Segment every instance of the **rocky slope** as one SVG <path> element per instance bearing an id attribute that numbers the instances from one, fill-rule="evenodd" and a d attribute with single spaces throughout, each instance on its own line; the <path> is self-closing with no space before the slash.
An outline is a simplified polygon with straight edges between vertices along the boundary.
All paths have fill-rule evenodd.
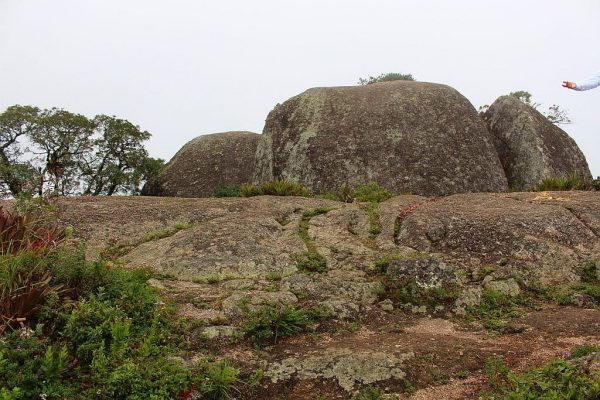
<path id="1" fill-rule="evenodd" d="M 578 283 L 600 259 L 600 192 L 535 193 L 460 194 L 442 198 L 431 198 L 409 195 L 395 197 L 374 207 L 358 203 L 351 204 L 311 198 L 269 197 L 221 199 L 129 198 L 82 198 L 61 200 L 62 222 L 73 225 L 79 238 L 86 241 L 90 258 L 101 253 L 131 267 L 152 267 L 162 275 L 151 283 L 180 304 L 179 312 L 197 323 L 193 335 L 208 344 L 216 356 L 233 359 L 249 368 L 261 367 L 266 374 L 255 398 L 308 399 L 324 397 L 347 399 L 364 386 L 375 384 L 402 397 L 413 385 L 420 389 L 415 398 L 474 398 L 483 385 L 481 369 L 486 357 L 503 357 L 511 367 L 529 368 L 580 344 L 600 343 L 600 313 L 586 295 L 573 294 L 570 307 L 562 307 L 539 296 L 543 289 Z M 314 332 L 297 335 L 259 350 L 238 336 L 247 314 L 272 302 L 324 308 L 329 316 Z M 480 311 L 491 292 L 519 303 L 513 314 L 500 317 L 502 324 L 496 327 Z M 327 260 L 321 273 L 307 270 L 302 261 L 308 252 Z M 198 359 L 200 352 L 181 355 L 186 360 Z"/>

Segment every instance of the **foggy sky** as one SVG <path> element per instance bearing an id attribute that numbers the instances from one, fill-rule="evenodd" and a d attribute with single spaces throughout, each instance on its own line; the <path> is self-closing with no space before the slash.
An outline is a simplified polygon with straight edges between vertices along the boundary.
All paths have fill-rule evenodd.
<path id="1" fill-rule="evenodd" d="M 418 80 L 452 85 L 478 107 L 514 90 L 528 90 L 543 107 L 557 104 L 568 111 L 575 124 L 563 126 L 584 152 L 594 176 L 600 175 L 600 88 L 582 93 L 561 88 L 561 80 L 580 80 L 600 70 L 600 3 L 596 0 L 565 1 L 461 0 L 362 1 L 350 0 L 252 0 L 170 0 L 0 0 L 0 111 L 13 104 L 58 107 L 90 116 L 103 113 L 125 118 L 154 134 L 147 147 L 151 155 L 169 160 L 182 145 L 198 135 L 233 130 L 261 132 L 268 112 L 277 104 L 313 86 L 355 85 L 359 78 L 390 72 L 411 73 Z"/>

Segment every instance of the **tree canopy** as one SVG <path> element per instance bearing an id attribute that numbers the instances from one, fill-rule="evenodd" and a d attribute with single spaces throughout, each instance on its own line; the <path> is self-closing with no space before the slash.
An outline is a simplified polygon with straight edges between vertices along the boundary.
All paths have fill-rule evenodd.
<path id="1" fill-rule="evenodd" d="M 400 80 L 409 81 L 415 81 L 414 77 L 410 74 L 394 73 L 387 73 L 381 74 L 377 77 L 371 76 L 368 78 L 359 78 L 358 85 L 366 85 L 381 82 Z"/>
<path id="2" fill-rule="evenodd" d="M 48 193 L 59 195 L 86 194 L 91 195 L 139 194 L 142 184 L 156 174 L 162 164 L 162 160 L 150 158 L 143 144 L 151 135 L 130 122 L 113 116 L 101 115 L 91 118 L 57 108 L 41 110 L 37 107 L 13 105 L 0 114 L 0 193 L 4 196 L 17 196 L 21 194 L 41 194 Z"/>

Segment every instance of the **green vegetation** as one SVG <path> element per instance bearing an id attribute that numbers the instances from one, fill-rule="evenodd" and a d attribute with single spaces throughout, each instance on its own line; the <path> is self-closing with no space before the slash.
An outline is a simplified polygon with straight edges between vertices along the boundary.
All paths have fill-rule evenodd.
<path id="1" fill-rule="evenodd" d="M 285 337 L 310 330 L 318 321 L 323 319 L 327 315 L 323 310 L 315 308 L 308 308 L 282 303 L 272 302 L 264 304 L 259 311 L 251 312 L 244 327 L 244 335 L 254 343 L 260 345 L 267 343 L 277 344 L 279 339 Z"/>
<path id="2" fill-rule="evenodd" d="M 213 197 L 221 198 L 224 197 L 240 197 L 241 195 L 241 187 L 238 185 L 220 185 L 215 188 L 215 189 L 213 193 Z"/>
<path id="3" fill-rule="evenodd" d="M 362 202 L 382 202 L 392 197 L 393 195 L 389 193 L 386 189 L 382 187 L 376 182 L 370 182 L 363 185 L 358 186 L 354 191 L 354 197 L 357 201 Z"/>
<path id="4" fill-rule="evenodd" d="M 467 319 L 473 320 L 475 319 L 481 321 L 484 327 L 490 331 L 499 331 L 505 328 L 508 319 L 521 315 L 521 307 L 529 304 L 530 300 L 521 295 L 517 296 L 509 296 L 497 291 L 486 289 L 483 293 L 481 301 L 478 305 L 467 307 Z"/>
<path id="5" fill-rule="evenodd" d="M 381 226 L 379 212 L 379 204 L 376 202 L 370 202 L 362 206 L 363 210 L 367 213 L 369 225 L 369 233 L 373 236 L 379 235 L 381 232 Z"/>
<path id="6" fill-rule="evenodd" d="M 384 393 L 381 389 L 375 386 L 369 386 L 364 389 L 360 391 L 357 395 L 353 397 L 353 400 L 379 400 L 383 399 Z"/>
<path id="7" fill-rule="evenodd" d="M 207 363 L 197 367 L 189 367 L 171 357 L 187 347 L 181 322 L 168 304 L 146 283 L 153 273 L 146 270 L 130 270 L 108 265 L 105 261 L 86 262 L 83 249 L 72 248 L 64 239 L 68 234 L 59 233 L 51 226 L 45 229 L 32 215 L 8 214 L 3 211 L 0 215 L 0 223 L 11 222 L 19 227 L 19 233 L 3 235 L 4 244 L 0 256 L 0 398 L 13 400 L 37 398 L 56 399 L 70 398 L 85 399 L 166 399 L 201 395 L 213 399 L 226 399 L 251 385 L 239 377 L 239 371 L 228 364 Z M 251 377 L 250 382 L 261 380 L 259 375 Z"/>
<path id="8" fill-rule="evenodd" d="M 120 193 L 139 194 L 144 183 L 156 176 L 164 161 L 150 158 L 143 144 L 151 135 L 128 121 L 111 116 L 99 115 L 92 119 L 57 108 L 41 110 L 36 107 L 14 105 L 0 113 L 0 195 L 8 196 L 53 194 L 58 195 L 87 194 L 92 195 L 110 195 Z"/>
<path id="9" fill-rule="evenodd" d="M 101 256 L 107 260 L 116 260 L 140 245 L 148 242 L 163 239 L 175 235 L 178 231 L 189 229 L 196 225 L 193 223 L 190 222 L 186 223 L 178 223 L 171 227 L 156 230 L 148 233 L 138 240 L 122 243 L 115 241 L 110 241 L 104 250 L 102 251 Z"/>
<path id="10" fill-rule="evenodd" d="M 479 397 L 484 400 L 508 399 L 513 400 L 553 399 L 562 400 L 583 400 L 600 398 L 600 371 L 587 372 L 575 364 L 564 360 L 554 360 L 539 368 L 520 374 L 511 372 L 501 360 L 495 359 L 486 360 L 485 369 L 489 384 L 493 389 L 493 393 L 484 393 Z"/>
<path id="11" fill-rule="evenodd" d="M 375 266 L 375 271 L 380 274 L 386 274 L 390 263 L 394 261 L 398 260 L 402 258 L 402 256 L 397 254 L 390 254 L 392 255 L 387 255 L 375 261 L 374 268 Z"/>
<path id="12" fill-rule="evenodd" d="M 284 180 L 273 180 L 275 181 L 265 183 L 260 185 L 244 184 L 240 186 L 240 195 L 243 197 L 249 197 L 265 195 L 280 196 L 294 196 L 309 197 L 311 194 L 308 188 L 296 182 L 292 182 Z"/>
<path id="13" fill-rule="evenodd" d="M 330 209 L 320 207 L 309 211 L 304 212 L 298 226 L 298 234 L 305 244 L 307 248 L 307 251 L 296 256 L 297 266 L 300 270 L 305 270 L 311 272 L 317 272 L 321 273 L 327 270 L 327 259 L 317 251 L 314 241 L 308 233 L 311 219 L 316 216 L 324 214 L 330 211 Z"/>
<path id="14" fill-rule="evenodd" d="M 573 349 L 569 357 L 571 359 L 575 359 L 579 358 L 584 357 L 593 353 L 595 353 L 600 352 L 600 345 L 583 345 L 585 346 L 580 346 Z"/>
<path id="15" fill-rule="evenodd" d="M 589 185 L 585 182 L 582 179 L 578 173 L 574 171 L 570 173 L 563 177 L 552 177 L 543 179 L 538 185 L 537 190 L 540 191 L 557 191 L 580 190 L 585 190 L 589 189 Z"/>
<path id="16" fill-rule="evenodd" d="M 306 251 L 295 256 L 298 269 L 309 272 L 323 273 L 327 271 L 327 261 L 326 257 L 315 251 Z"/>
<path id="17" fill-rule="evenodd" d="M 418 282 L 415 278 L 398 280 L 387 277 L 384 282 L 386 287 L 382 294 L 382 298 L 389 298 L 393 302 L 395 306 L 400 306 L 408 303 L 419 306 L 425 305 L 426 306 L 449 305 L 453 303 L 458 298 L 458 288 L 453 286 L 429 287 Z"/>
<path id="18" fill-rule="evenodd" d="M 415 81 L 414 77 L 410 74 L 392 73 L 387 73 L 379 75 L 378 77 L 370 76 L 366 79 L 364 78 L 359 78 L 358 85 L 367 85 L 376 83 L 381 82 L 401 80 L 408 81 Z"/>

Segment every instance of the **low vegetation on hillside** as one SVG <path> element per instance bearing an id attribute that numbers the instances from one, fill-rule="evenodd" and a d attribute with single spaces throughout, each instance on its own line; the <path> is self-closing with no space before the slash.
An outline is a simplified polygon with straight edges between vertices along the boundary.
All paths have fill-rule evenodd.
<path id="1" fill-rule="evenodd" d="M 101 260 L 87 261 L 81 248 L 76 247 L 71 243 L 68 230 L 60 230 L 45 216 L 46 206 L 25 212 L 0 210 L 1 242 L 0 264 L 0 399 L 9 400 L 41 398 L 48 399 L 152 399 L 198 398 L 227 399 L 243 390 L 251 390 L 260 379 L 260 373 L 244 377 L 238 368 L 227 362 L 204 362 L 190 366 L 172 357 L 185 350 L 188 342 L 184 321 L 174 317 L 173 305 L 146 284 L 154 273 L 148 270 L 128 270 Z"/>

